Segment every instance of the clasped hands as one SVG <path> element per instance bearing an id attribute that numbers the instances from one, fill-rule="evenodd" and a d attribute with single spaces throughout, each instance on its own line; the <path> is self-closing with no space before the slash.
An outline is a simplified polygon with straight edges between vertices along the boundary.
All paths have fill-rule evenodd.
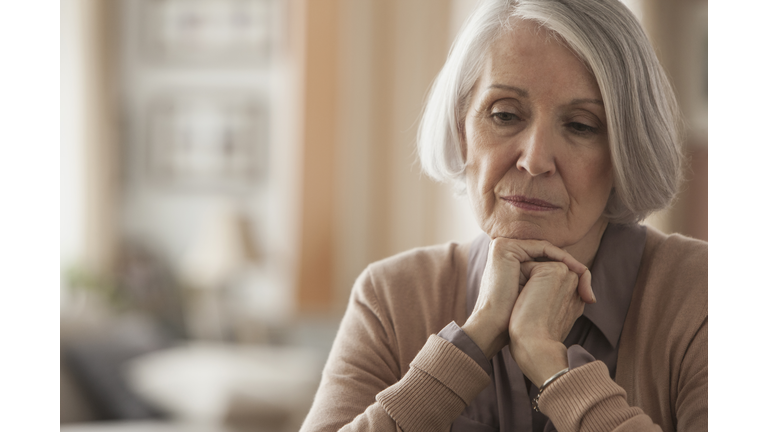
<path id="1" fill-rule="evenodd" d="M 496 238 L 491 241 L 479 294 L 474 310 L 463 327 L 464 332 L 475 342 L 489 359 L 496 355 L 504 346 L 509 345 L 510 353 L 524 374 L 538 387 L 552 375 L 568 366 L 566 349 L 563 343 L 575 321 L 583 312 L 585 303 L 595 303 L 595 298 L 591 286 L 591 274 L 586 266 L 579 262 L 565 251 L 545 241 Z"/>

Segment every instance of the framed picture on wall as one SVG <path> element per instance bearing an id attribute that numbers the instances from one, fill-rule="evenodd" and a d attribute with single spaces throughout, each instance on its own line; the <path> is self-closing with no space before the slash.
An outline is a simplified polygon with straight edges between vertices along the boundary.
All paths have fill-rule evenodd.
<path id="1" fill-rule="evenodd" d="M 233 191 L 250 189 L 265 179 L 267 150 L 268 128 L 267 110 L 264 101 L 256 95 L 246 95 L 224 92 L 179 91 L 160 95 L 152 99 L 147 109 L 145 150 L 147 178 L 156 186 L 202 191 Z"/>
<path id="2" fill-rule="evenodd" d="M 151 62 L 170 64 L 192 64 L 216 66 L 229 66 L 237 64 L 268 64 L 271 40 L 272 0 L 142 0 L 141 21 L 144 27 L 141 32 L 143 56 Z"/>

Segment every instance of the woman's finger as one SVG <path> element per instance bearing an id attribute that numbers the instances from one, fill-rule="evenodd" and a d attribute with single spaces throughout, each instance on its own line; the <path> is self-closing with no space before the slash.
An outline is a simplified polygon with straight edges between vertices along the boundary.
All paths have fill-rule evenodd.
<path id="1" fill-rule="evenodd" d="M 597 300 L 594 294 L 591 283 L 591 272 L 588 270 L 579 276 L 579 283 L 577 288 L 580 298 L 586 303 L 596 303 Z"/>
<path id="2" fill-rule="evenodd" d="M 510 258 L 514 259 L 521 263 L 543 258 L 549 261 L 555 261 L 564 263 L 572 271 L 581 276 L 588 270 L 586 266 L 577 260 L 567 252 L 557 247 L 546 241 L 540 240 L 521 240 L 498 237 L 492 240 L 491 245 L 492 249 L 496 248 L 510 255 Z"/>
<path id="3" fill-rule="evenodd" d="M 591 284 L 591 272 L 587 270 L 579 276 L 577 273 L 578 279 L 578 283 L 577 290 L 580 298 L 586 303 L 595 303 L 596 301 Z M 520 264 L 520 282 L 523 286 L 531 276 L 532 271 L 537 267 L 546 264 L 546 262 L 527 261 Z"/>

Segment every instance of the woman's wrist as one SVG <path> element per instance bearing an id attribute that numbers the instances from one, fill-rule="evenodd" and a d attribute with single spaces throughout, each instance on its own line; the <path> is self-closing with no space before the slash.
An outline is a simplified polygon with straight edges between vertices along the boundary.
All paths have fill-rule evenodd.
<path id="1" fill-rule="evenodd" d="M 526 340 L 518 340 L 510 344 L 510 353 L 522 371 L 538 389 L 544 382 L 558 372 L 568 367 L 567 349 L 564 344 L 555 341 L 531 338 Z"/>
<path id="2" fill-rule="evenodd" d="M 508 344 L 508 338 L 504 331 L 500 332 L 494 330 L 480 319 L 473 315 L 467 321 L 462 328 L 465 334 L 482 350 L 485 357 L 489 360 L 497 354 L 504 346 Z"/>

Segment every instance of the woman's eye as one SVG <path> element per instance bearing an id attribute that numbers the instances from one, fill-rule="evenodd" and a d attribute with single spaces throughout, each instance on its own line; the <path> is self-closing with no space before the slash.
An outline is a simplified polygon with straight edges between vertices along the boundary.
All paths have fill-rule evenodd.
<path id="1" fill-rule="evenodd" d="M 582 134 L 592 134 L 597 132 L 597 128 L 589 126 L 585 124 L 577 122 L 570 122 L 567 126 L 577 133 Z"/>
<path id="2" fill-rule="evenodd" d="M 518 119 L 520 118 L 516 115 L 508 112 L 497 112 L 492 114 L 492 116 L 501 122 L 505 123 L 513 121 Z"/>

